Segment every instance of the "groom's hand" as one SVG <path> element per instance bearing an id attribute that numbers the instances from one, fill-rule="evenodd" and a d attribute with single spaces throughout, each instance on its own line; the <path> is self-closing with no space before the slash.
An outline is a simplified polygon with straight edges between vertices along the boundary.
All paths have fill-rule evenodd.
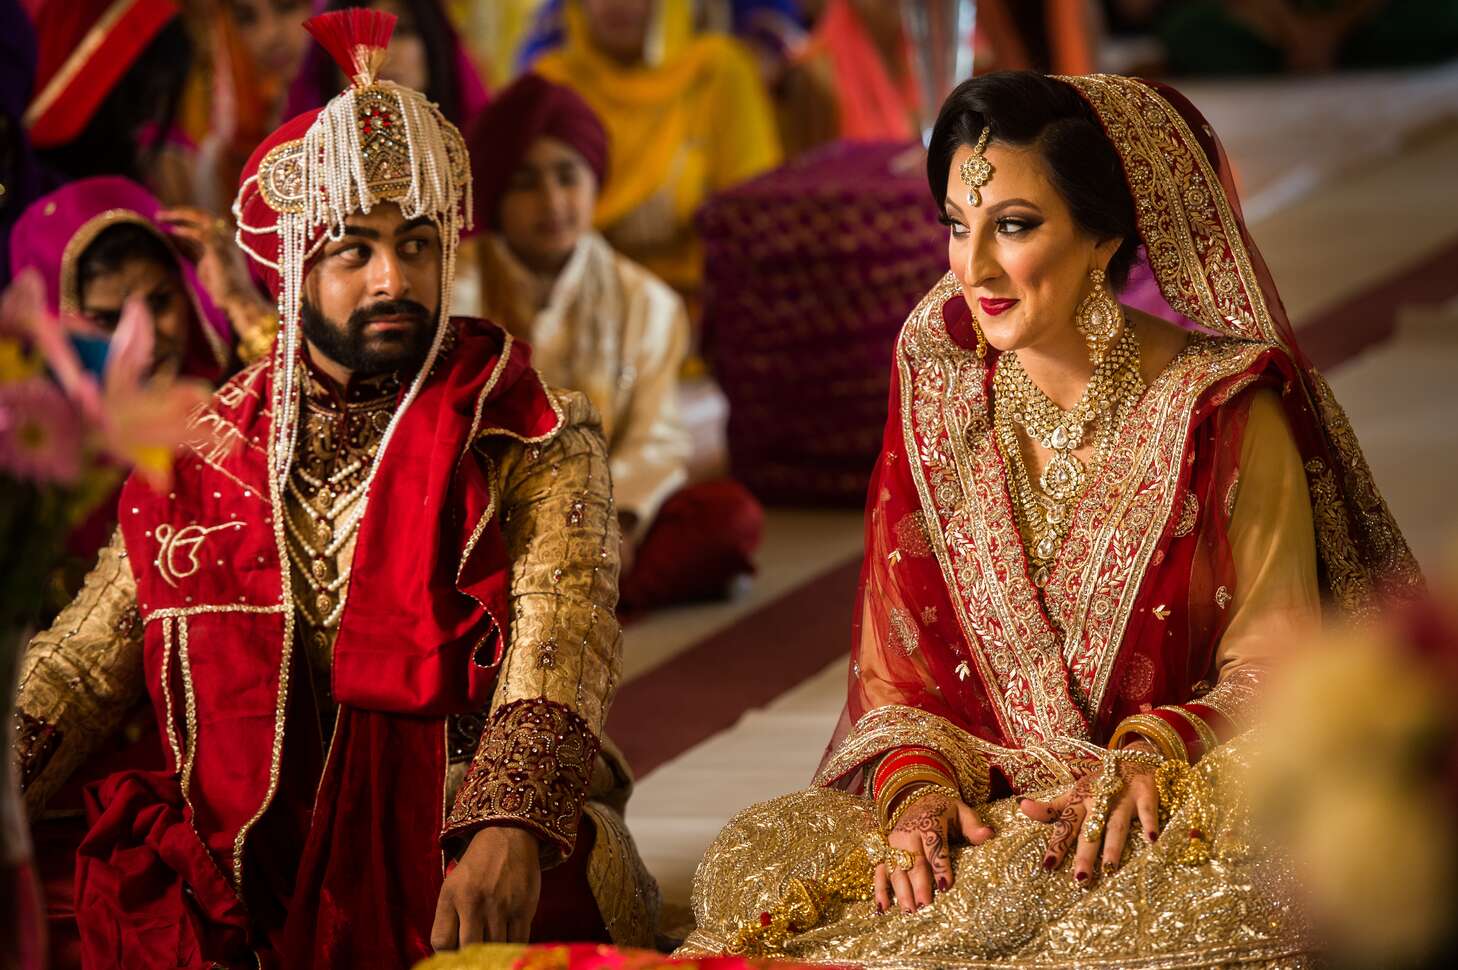
<path id="1" fill-rule="evenodd" d="M 529 831 L 507 826 L 490 826 L 477 831 L 456 867 L 444 879 L 431 934 L 431 945 L 436 951 L 451 950 L 481 942 L 527 942 L 539 899 L 541 882 L 538 841 Z"/>

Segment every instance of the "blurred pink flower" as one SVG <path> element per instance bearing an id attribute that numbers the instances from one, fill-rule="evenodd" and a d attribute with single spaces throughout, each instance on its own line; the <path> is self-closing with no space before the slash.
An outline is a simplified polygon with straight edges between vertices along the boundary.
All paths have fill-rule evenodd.
<path id="1" fill-rule="evenodd" d="M 0 471 L 17 479 L 67 485 L 75 483 L 82 474 L 85 432 L 80 414 L 59 388 L 47 378 L 38 377 L 19 382 L 0 385 Z"/>
<path id="2" fill-rule="evenodd" d="M 76 402 L 85 417 L 94 421 L 101 417 L 101 394 L 97 383 L 85 370 L 75 349 L 69 340 L 65 323 L 50 312 L 46 305 L 44 283 L 38 271 L 29 267 L 17 275 L 0 299 L 0 331 L 16 333 L 32 343 L 39 352 L 69 398 Z"/>
<path id="3" fill-rule="evenodd" d="M 195 410 L 206 402 L 212 390 L 203 382 L 152 376 L 155 326 L 143 300 L 129 300 L 111 339 L 101 383 L 84 369 L 68 334 L 91 331 L 89 324 L 76 318 L 57 318 L 45 305 L 44 283 L 33 269 L 20 273 L 0 299 L 0 332 L 16 333 L 36 348 L 61 389 L 51 388 L 55 399 L 65 410 L 71 433 L 65 445 L 75 453 L 58 457 L 52 468 L 75 467 L 74 479 L 86 457 L 102 455 L 141 474 L 154 488 L 165 488 L 170 479 L 172 459 L 177 446 L 189 435 L 188 424 Z"/>
<path id="4" fill-rule="evenodd" d="M 164 489 L 170 480 L 172 458 L 177 445 L 187 437 L 189 421 L 195 410 L 207 402 L 212 390 L 204 382 L 151 376 L 155 338 L 152 320 L 144 302 L 139 299 L 128 300 L 111 341 L 104 369 L 101 396 L 102 407 L 98 429 L 103 452 L 137 471 L 153 488 Z"/>

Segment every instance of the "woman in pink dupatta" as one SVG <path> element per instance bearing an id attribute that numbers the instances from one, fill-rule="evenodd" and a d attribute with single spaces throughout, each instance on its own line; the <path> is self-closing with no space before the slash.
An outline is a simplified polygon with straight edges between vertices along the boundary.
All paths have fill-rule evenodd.
<path id="1" fill-rule="evenodd" d="M 1281 654 L 1328 610 L 1353 617 L 1422 592 L 1422 578 L 1328 386 L 1301 353 L 1267 269 L 1245 227 L 1225 156 L 1211 128 L 1182 95 L 1164 85 L 1105 75 L 1056 79 L 1019 71 L 969 80 L 949 97 L 933 136 L 927 173 L 951 229 L 951 272 L 911 314 L 897 343 L 885 440 L 868 496 L 866 549 L 846 708 L 813 787 L 741 812 L 710 847 L 697 875 L 689 953 L 766 952 L 808 961 L 880 966 L 1178 966 L 1304 964 L 1312 949 L 1286 868 L 1248 837 L 1238 774 L 1250 754 L 1252 706 Z M 1167 304 L 1199 329 L 1183 330 L 1113 302 L 1102 280 L 1120 286 L 1141 244 Z M 1062 379 L 1047 366 L 1058 338 L 1087 356 Z M 1074 422 L 1080 391 L 1106 377 L 1089 419 Z M 1070 226 L 1060 265 L 1040 256 L 1063 226 Z"/>

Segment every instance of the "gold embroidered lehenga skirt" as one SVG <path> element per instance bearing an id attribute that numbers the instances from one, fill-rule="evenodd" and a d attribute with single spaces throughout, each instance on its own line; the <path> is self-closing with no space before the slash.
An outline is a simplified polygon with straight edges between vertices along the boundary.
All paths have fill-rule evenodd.
<path id="1" fill-rule="evenodd" d="M 1210 861 L 1191 865 L 1184 859 L 1192 820 L 1180 811 L 1164 822 L 1161 838 L 1151 845 L 1134 834 L 1118 872 L 1098 875 L 1086 890 L 1073 880 L 1071 858 L 1052 873 L 1042 869 L 1048 826 L 1023 816 L 1014 797 L 980 806 L 981 816 L 998 834 L 981 846 L 963 846 L 955 857 L 955 885 L 919 912 L 876 914 L 873 901 L 831 907 L 818 927 L 793 937 L 777 955 L 804 962 L 889 968 L 980 967 L 986 966 L 1163 968 L 1186 967 L 1304 967 L 1312 965 L 1310 938 L 1297 911 L 1294 881 L 1286 864 L 1253 843 L 1246 808 L 1230 796 L 1244 767 L 1240 742 L 1216 750 L 1198 768 L 1212 784 L 1217 808 Z M 727 953 L 738 930 L 773 907 L 789 877 L 822 878 L 849 852 L 859 852 L 863 837 L 876 823 L 871 801 L 833 789 L 813 788 L 750 807 L 732 819 L 710 847 L 696 874 L 693 901 L 697 929 L 686 941 L 679 955 Z"/>

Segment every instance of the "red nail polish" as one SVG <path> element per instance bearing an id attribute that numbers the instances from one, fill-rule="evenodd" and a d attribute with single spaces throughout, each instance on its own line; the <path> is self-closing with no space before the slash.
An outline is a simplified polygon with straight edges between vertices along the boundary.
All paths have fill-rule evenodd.
<path id="1" fill-rule="evenodd" d="M 1157 841 L 1158 835 L 1157 831 L 1151 831 L 1146 834 L 1150 842 L 1154 842 Z"/>
<path id="2" fill-rule="evenodd" d="M 939 877 L 937 881 L 938 889 L 945 891 L 950 886 L 945 878 Z"/>
<path id="3" fill-rule="evenodd" d="M 1043 868 L 1048 871 L 1052 871 L 1056 867 L 1057 863 L 1056 858 L 1049 856 L 1043 860 Z"/>
<path id="4" fill-rule="evenodd" d="M 1088 877 L 1088 873 L 1081 871 L 1075 872 L 1075 879 L 1080 882 L 1085 881 Z"/>
<path id="5" fill-rule="evenodd" d="M 1204 836 L 1201 830 L 1197 828 L 1191 828 L 1189 831 L 1189 838 L 1193 840 L 1203 840 Z"/>
<path id="6" fill-rule="evenodd" d="M 876 904 L 876 907 L 878 914 L 884 914 L 885 908 L 883 904 L 878 901 Z"/>

